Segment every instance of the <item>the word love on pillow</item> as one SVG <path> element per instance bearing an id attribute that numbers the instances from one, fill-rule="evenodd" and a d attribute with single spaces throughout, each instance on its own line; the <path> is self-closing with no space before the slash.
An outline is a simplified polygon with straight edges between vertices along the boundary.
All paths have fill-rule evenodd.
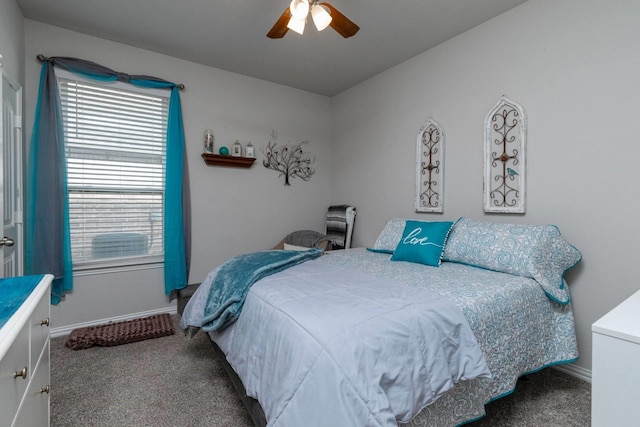
<path id="1" fill-rule="evenodd" d="M 405 261 L 419 263 L 432 266 L 440 266 L 441 260 L 447 237 L 453 225 L 453 222 L 427 222 L 407 220 L 405 226 L 402 236 L 391 258 L 392 261 Z"/>

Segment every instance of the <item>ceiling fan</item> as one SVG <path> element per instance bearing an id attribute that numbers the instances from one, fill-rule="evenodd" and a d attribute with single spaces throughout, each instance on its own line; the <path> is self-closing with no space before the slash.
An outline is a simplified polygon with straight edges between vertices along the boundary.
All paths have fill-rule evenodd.
<path id="1" fill-rule="evenodd" d="M 330 26 L 341 35 L 345 38 L 351 37 L 357 33 L 360 28 L 332 5 L 326 2 L 319 3 L 319 0 L 292 0 L 290 5 L 283 13 L 266 36 L 274 39 L 284 37 L 288 30 L 291 29 L 299 34 L 303 34 L 304 29 L 308 15 L 310 14 L 318 30 L 321 31 L 328 26 Z"/>

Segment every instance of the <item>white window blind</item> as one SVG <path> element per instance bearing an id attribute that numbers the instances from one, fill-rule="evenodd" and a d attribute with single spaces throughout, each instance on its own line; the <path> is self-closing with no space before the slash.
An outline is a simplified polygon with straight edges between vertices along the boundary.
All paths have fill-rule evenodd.
<path id="1" fill-rule="evenodd" d="M 163 210 L 168 97 L 152 93 L 157 91 L 141 91 L 110 85 L 58 77 L 64 126 L 69 197 L 71 243 L 74 267 L 111 262 L 118 264 L 145 263 L 163 254 Z"/>

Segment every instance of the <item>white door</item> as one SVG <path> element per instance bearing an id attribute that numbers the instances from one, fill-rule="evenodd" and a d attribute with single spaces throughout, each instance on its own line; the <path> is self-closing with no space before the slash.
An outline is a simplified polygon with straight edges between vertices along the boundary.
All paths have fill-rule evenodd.
<path id="1" fill-rule="evenodd" d="M 22 143 L 22 89 L 19 84 L 7 77 L 3 71 L 0 62 L 0 74 L 2 74 L 2 87 L 0 91 L 2 98 L 2 115 L 0 119 L 2 130 L 0 137 L 0 176 L 2 180 L 0 187 L 0 210 L 3 220 L 3 233 L 0 237 L 0 259 L 4 262 L 0 270 L 0 277 L 11 277 L 23 274 L 23 190 Z"/>

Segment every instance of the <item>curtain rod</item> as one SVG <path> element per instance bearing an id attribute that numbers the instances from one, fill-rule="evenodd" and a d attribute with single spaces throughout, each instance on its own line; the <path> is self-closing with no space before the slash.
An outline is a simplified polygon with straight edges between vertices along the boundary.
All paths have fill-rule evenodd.
<path id="1" fill-rule="evenodd" d="M 42 63 L 43 63 L 49 59 L 45 56 L 41 54 L 38 54 L 37 57 L 38 61 Z M 183 90 L 185 89 L 185 85 L 181 83 L 175 85 L 181 90 Z"/>

